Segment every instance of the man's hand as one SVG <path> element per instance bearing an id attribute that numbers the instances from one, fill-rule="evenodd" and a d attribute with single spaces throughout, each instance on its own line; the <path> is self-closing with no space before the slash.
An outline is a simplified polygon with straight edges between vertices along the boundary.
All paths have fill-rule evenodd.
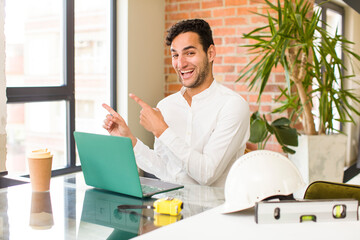
<path id="1" fill-rule="evenodd" d="M 136 144 L 137 140 L 132 134 L 129 128 L 123 118 L 114 110 L 109 106 L 106 104 L 102 104 L 102 106 L 111 114 L 107 114 L 105 119 L 104 122 L 103 128 L 107 130 L 108 131 L 110 135 L 116 136 L 129 137 L 132 141 L 133 148 Z"/>
<path id="2" fill-rule="evenodd" d="M 163 116 L 158 108 L 153 108 L 146 103 L 134 94 L 130 94 L 129 96 L 139 104 L 142 108 L 141 112 L 140 113 L 140 124 L 147 130 L 153 133 L 157 138 L 161 136 L 161 135 L 168 127 L 168 126 L 164 120 Z"/>

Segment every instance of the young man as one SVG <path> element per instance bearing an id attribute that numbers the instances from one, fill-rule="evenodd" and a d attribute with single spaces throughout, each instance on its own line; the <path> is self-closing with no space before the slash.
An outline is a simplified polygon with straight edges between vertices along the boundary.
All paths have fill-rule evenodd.
<path id="1" fill-rule="evenodd" d="M 193 19 L 179 22 L 170 28 L 166 39 L 172 55 L 172 64 L 183 87 L 180 91 L 161 100 L 155 109 L 148 105 L 135 95 L 129 94 L 142 108 L 140 115 L 140 124 L 155 135 L 154 151 L 152 150 L 135 137 L 119 114 L 105 104 L 103 105 L 109 112 L 104 122 L 104 127 L 111 135 L 124 136 L 132 139 L 136 160 L 139 167 L 163 180 L 185 184 L 190 183 L 223 187 L 229 170 L 234 161 L 243 155 L 246 143 L 249 137 L 249 122 L 250 116 L 248 104 L 241 96 L 216 82 L 213 77 L 212 68 L 216 53 L 211 30 L 208 23 L 200 19 Z"/>

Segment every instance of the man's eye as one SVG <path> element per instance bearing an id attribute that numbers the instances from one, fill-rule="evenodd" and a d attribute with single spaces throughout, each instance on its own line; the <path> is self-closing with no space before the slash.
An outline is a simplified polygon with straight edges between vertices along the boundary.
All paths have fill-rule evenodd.
<path id="1" fill-rule="evenodd" d="M 187 55 L 190 56 L 196 54 L 193 52 L 188 52 Z"/>
<path id="2" fill-rule="evenodd" d="M 172 58 L 177 58 L 178 57 L 177 53 L 176 55 L 172 55 Z"/>

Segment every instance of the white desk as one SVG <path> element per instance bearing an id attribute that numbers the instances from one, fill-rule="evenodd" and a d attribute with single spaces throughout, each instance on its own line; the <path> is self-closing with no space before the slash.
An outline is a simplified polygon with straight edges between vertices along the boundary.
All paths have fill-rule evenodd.
<path id="1" fill-rule="evenodd" d="M 164 239 L 185 239 L 189 240 L 196 239 L 218 239 L 222 240 L 233 239 L 249 240 L 254 239 L 299 239 L 304 240 L 321 239 L 347 240 L 360 239 L 360 222 L 326 223 L 311 223 L 260 225 L 255 223 L 253 210 L 248 210 L 243 212 L 231 214 L 220 214 L 221 205 L 224 201 L 223 189 L 206 187 L 197 185 L 187 186 L 183 189 L 156 196 L 161 197 L 170 196 L 182 199 L 184 203 L 182 214 L 183 219 L 172 224 L 160 227 L 156 220 L 154 213 L 150 210 L 144 210 L 129 214 L 119 214 L 116 210 L 118 204 L 144 204 L 149 205 L 156 199 L 136 199 L 117 194 L 95 190 L 85 185 L 82 172 L 52 179 L 50 193 L 41 197 L 31 192 L 30 184 L 20 185 L 8 188 L 0 189 L 0 239 L 34 239 L 38 240 L 45 239 L 63 240 L 126 239 L 131 238 L 159 240 Z M 162 223 L 174 222 L 169 219 L 161 219 Z M 139 213 L 147 217 L 140 217 Z"/>
<path id="2" fill-rule="evenodd" d="M 219 239 L 223 240 L 236 239 L 252 240 L 267 239 L 282 240 L 280 239 L 292 240 L 297 239 L 306 240 L 310 240 L 314 239 L 321 240 L 325 239 L 344 240 L 360 239 L 360 221 L 335 223 L 315 223 L 311 222 L 291 224 L 256 224 L 254 217 L 254 209 L 247 210 L 243 212 L 228 214 L 221 214 L 222 205 L 212 209 L 175 223 L 161 228 L 137 237 L 136 239 L 188 239 Z"/>
<path id="3" fill-rule="evenodd" d="M 94 189 L 85 184 L 83 174 L 79 172 L 74 174 L 52 178 L 50 192 L 40 193 L 32 193 L 30 183 L 0 189 L 0 240 L 16 240 L 20 239 L 53 240 L 96 240 L 129 239 L 161 227 L 168 224 L 185 219 L 220 205 L 224 202 L 223 188 L 214 188 L 196 185 L 190 185 L 178 190 L 156 195 L 154 198 L 140 199 L 105 191 Z M 150 205 L 158 198 L 168 196 L 179 198 L 184 201 L 184 208 L 180 215 L 175 218 L 167 215 L 156 216 L 152 210 L 144 209 L 137 209 L 127 212 L 117 212 L 117 206 L 121 204 Z"/>

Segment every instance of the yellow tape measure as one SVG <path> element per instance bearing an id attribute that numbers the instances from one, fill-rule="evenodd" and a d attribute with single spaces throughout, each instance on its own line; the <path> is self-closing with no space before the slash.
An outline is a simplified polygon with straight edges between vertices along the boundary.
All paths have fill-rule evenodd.
<path id="1" fill-rule="evenodd" d="M 156 200 L 153 204 L 153 206 L 143 205 L 120 205 L 117 207 L 119 211 L 123 211 L 125 209 L 153 209 L 155 213 L 163 214 L 167 214 L 172 216 L 176 216 L 180 213 L 183 208 L 183 202 L 180 200 L 175 198 L 169 197 L 165 198 L 163 198 Z"/>
<path id="2" fill-rule="evenodd" d="M 175 198 L 169 197 L 165 198 L 162 198 L 155 201 L 153 205 L 154 206 L 154 210 L 156 213 L 163 214 L 168 214 L 174 216 L 178 215 L 181 211 L 183 208 L 183 202 L 180 200 Z"/>

